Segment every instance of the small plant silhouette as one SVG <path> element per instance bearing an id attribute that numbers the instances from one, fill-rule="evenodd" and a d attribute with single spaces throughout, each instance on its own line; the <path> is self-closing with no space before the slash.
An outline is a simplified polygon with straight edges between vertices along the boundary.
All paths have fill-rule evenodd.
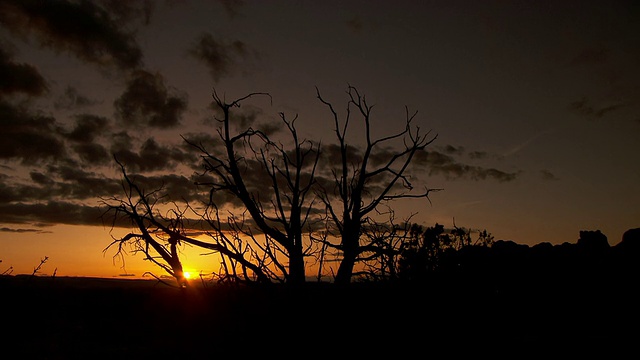
<path id="1" fill-rule="evenodd" d="M 8 266 L 10 267 L 6 269 L 6 270 L 1 273 L 1 275 L 9 275 L 13 272 L 13 268 L 12 266 Z M 2 261 L 3 260 L 0 260 L 0 264 Z"/>
<path id="2" fill-rule="evenodd" d="M 38 266 L 35 267 L 33 272 L 31 275 L 31 276 L 35 276 L 42 267 L 48 260 L 49 259 L 48 256 L 45 256 L 40 262 Z"/>

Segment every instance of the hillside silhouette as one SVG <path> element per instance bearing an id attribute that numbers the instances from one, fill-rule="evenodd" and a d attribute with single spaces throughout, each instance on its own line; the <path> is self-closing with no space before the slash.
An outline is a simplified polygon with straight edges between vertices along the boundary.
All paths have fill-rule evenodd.
<path id="1" fill-rule="evenodd" d="M 170 287 L 156 281 L 24 276 L 0 276 L 5 335 L 2 340 L 4 353 L 20 353 L 26 358 L 163 358 L 176 355 L 217 355 L 282 353 L 295 354 L 311 351 L 316 356 L 342 354 L 365 355 L 391 351 L 395 354 L 458 354 L 482 351 L 497 353 L 515 350 L 543 354 L 552 349 L 570 350 L 572 354 L 615 351 L 634 344 L 639 334 L 636 325 L 639 319 L 637 287 L 640 264 L 640 228 L 627 230 L 621 242 L 612 247 L 601 231 L 581 231 L 577 242 L 554 245 L 545 243 L 529 246 L 501 240 L 489 247 L 467 246 L 443 258 L 442 271 L 419 280 L 400 282 L 355 282 L 347 286 L 325 283 L 308 283 L 302 286 L 239 286 L 198 283 L 188 288 Z"/>

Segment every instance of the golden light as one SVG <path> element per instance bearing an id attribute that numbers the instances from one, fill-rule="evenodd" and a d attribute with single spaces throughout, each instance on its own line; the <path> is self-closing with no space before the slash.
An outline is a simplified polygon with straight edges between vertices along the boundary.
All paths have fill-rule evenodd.
<path id="1" fill-rule="evenodd" d="M 188 280 L 189 279 L 191 278 L 191 273 L 189 272 L 185 272 L 187 271 L 183 272 L 183 274 L 184 278 Z"/>

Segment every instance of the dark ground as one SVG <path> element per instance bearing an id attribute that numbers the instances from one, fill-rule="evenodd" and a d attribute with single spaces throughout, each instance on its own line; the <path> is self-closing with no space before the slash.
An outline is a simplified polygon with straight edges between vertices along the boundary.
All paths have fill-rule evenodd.
<path id="1" fill-rule="evenodd" d="M 201 359 L 235 355 L 244 358 L 259 354 L 266 357 L 293 358 L 332 358 L 352 355 L 400 358 L 407 354 L 420 358 L 495 355 L 503 354 L 515 359 L 531 356 L 557 357 L 601 354 L 611 359 L 621 352 L 636 357 L 640 347 L 640 297 L 634 293 L 639 283 L 626 280 L 576 283 L 568 281 L 542 282 L 525 282 L 518 284 L 462 284 L 453 282 L 419 287 L 397 286 L 377 284 L 356 284 L 348 289 L 339 289 L 332 284 L 311 284 L 303 289 L 272 288 L 268 289 L 235 289 L 216 286 L 197 286 L 186 291 L 149 280 L 136 280 L 2 276 L 0 282 L 2 317 L 1 359 L 127 359 L 188 357 Z"/>

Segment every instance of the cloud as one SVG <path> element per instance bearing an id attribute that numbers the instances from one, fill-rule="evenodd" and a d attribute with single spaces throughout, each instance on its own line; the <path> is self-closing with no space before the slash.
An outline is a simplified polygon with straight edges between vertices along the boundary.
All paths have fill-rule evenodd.
<path id="1" fill-rule="evenodd" d="M 116 180 L 104 177 L 103 175 L 85 171 L 77 166 L 61 165 L 63 166 L 48 166 L 47 173 L 56 183 L 46 187 L 50 195 L 46 198 L 55 199 L 80 200 L 93 199 L 121 192 L 121 188 Z"/>
<path id="2" fill-rule="evenodd" d="M 1 184 L 0 182 L 0 204 L 7 204 L 20 201 L 28 201 L 40 199 L 44 196 L 45 200 L 48 196 L 47 192 L 42 191 L 42 187 L 30 185 L 22 185 L 10 184 L 6 182 L 6 177 Z"/>
<path id="3" fill-rule="evenodd" d="M 569 107 L 571 111 L 575 113 L 589 118 L 593 118 L 600 119 L 605 115 L 616 110 L 625 106 L 626 104 L 622 102 L 618 101 L 614 102 L 609 102 L 596 105 L 590 100 L 583 96 L 580 100 L 572 102 Z"/>
<path id="4" fill-rule="evenodd" d="M 58 128 L 56 124 L 56 120 L 52 117 L 39 114 L 31 114 L 23 106 L 15 106 L 7 102 L 0 100 L 0 132 L 2 138 L 0 140 L 0 159 L 15 159 L 20 160 L 25 164 L 33 164 L 46 159 L 61 159 L 66 153 L 64 143 L 57 134 Z"/>
<path id="5" fill-rule="evenodd" d="M 0 187 L 0 203 L 36 203 L 53 200 L 80 200 L 93 199 L 122 192 L 117 180 L 107 178 L 101 175 L 90 172 L 86 172 L 77 167 L 67 165 L 59 166 L 50 165 L 43 171 L 31 171 L 29 175 L 32 183 L 3 183 Z"/>
<path id="6" fill-rule="evenodd" d="M 98 102 L 90 99 L 80 94 L 75 88 L 71 86 L 67 86 L 65 89 L 64 94 L 58 97 L 54 104 L 54 108 L 57 110 L 71 110 L 91 106 L 98 103 Z"/>
<path id="7" fill-rule="evenodd" d="M 54 181 L 48 176 L 42 173 L 33 171 L 31 172 L 30 173 L 30 178 L 35 184 L 47 186 L 54 184 Z"/>
<path id="8" fill-rule="evenodd" d="M 76 153 L 79 157 L 82 162 L 87 164 L 96 165 L 103 165 L 107 164 L 112 160 L 111 156 L 103 145 L 95 143 L 81 143 L 83 144 L 72 145 L 71 147 Z"/>
<path id="9" fill-rule="evenodd" d="M 102 66 L 114 66 L 123 70 L 138 68 L 142 62 L 142 53 L 137 44 L 133 33 L 124 31 L 124 24 L 113 16 L 107 9 L 100 7 L 98 2 L 90 1 L 78 1 L 50 0 L 46 1 L 30 0 L 5 0 L 0 5 L 0 23 L 15 34 L 27 38 L 31 35 L 36 37 L 41 46 L 50 48 L 59 52 L 67 52 L 84 61 Z"/>
<path id="10" fill-rule="evenodd" d="M 450 180 L 466 178 L 477 181 L 491 179 L 501 182 L 509 182 L 515 180 L 521 172 L 507 172 L 490 167 L 485 167 L 467 164 L 456 161 L 453 157 L 438 151 L 424 151 L 416 154 L 414 162 L 414 169 L 425 171 L 430 175 L 443 175 Z"/>
<path id="11" fill-rule="evenodd" d="M 104 211 L 103 208 L 96 206 L 95 207 L 63 201 L 46 201 L 48 202 L 30 204 L 21 202 L 6 204 L 0 204 L 0 217 L 5 223 L 20 224 L 34 224 L 38 223 L 49 224 L 89 225 L 104 225 L 101 217 Z"/>
<path id="12" fill-rule="evenodd" d="M 0 185 L 0 218 L 3 223 L 26 224 L 45 226 L 58 223 L 65 224 L 75 224 L 98 225 L 102 224 L 100 216 L 105 209 L 88 204 L 93 200 L 97 204 L 98 198 L 109 197 L 122 192 L 122 188 L 117 180 L 108 178 L 100 174 L 85 171 L 76 166 L 70 165 L 57 166 L 49 165 L 42 171 L 31 171 L 29 175 L 30 182 L 17 183 L 5 175 Z"/>
<path id="13" fill-rule="evenodd" d="M 464 154 L 465 150 L 464 147 L 460 146 L 455 147 L 457 146 L 449 145 L 449 144 L 442 147 L 438 147 L 445 153 L 451 155 L 459 155 Z"/>
<path id="14" fill-rule="evenodd" d="M 539 172 L 542 178 L 543 179 L 552 181 L 559 180 L 559 178 L 554 175 L 551 171 L 547 170 L 540 170 L 540 172 Z"/>
<path id="15" fill-rule="evenodd" d="M 218 139 L 209 133 L 205 132 L 200 132 L 196 133 L 189 133 L 182 135 L 186 141 L 181 147 L 186 151 L 195 152 L 199 152 L 199 150 L 196 150 L 191 144 L 203 147 L 204 149 L 212 154 L 218 155 L 222 155 L 224 153 L 222 148 L 219 146 L 215 146 L 220 143 Z"/>
<path id="16" fill-rule="evenodd" d="M 94 141 L 96 137 L 104 133 L 108 129 L 109 121 L 106 117 L 98 116 L 90 114 L 81 114 L 75 116 L 76 121 L 75 126 L 72 131 L 66 134 L 66 137 L 70 140 L 81 143 L 89 143 Z"/>
<path id="17" fill-rule="evenodd" d="M 488 157 L 489 155 L 487 152 L 483 151 L 473 151 L 468 153 L 468 157 L 471 159 L 484 159 Z"/>
<path id="18" fill-rule="evenodd" d="M 346 22 L 347 28 L 354 32 L 355 33 L 359 33 L 362 31 L 363 27 L 363 23 L 361 19 L 357 16 L 353 16 Z"/>
<path id="19" fill-rule="evenodd" d="M 249 59 L 252 54 L 255 56 L 255 52 L 251 51 L 243 41 L 236 40 L 229 43 L 215 39 L 210 33 L 203 33 L 195 42 L 188 51 L 189 54 L 206 65 L 213 79 L 217 81 L 221 78 L 231 74 L 237 67 L 238 63 Z M 242 66 L 246 68 L 249 66 Z"/>
<path id="20" fill-rule="evenodd" d="M 245 2 L 241 0 L 217 0 L 224 8 L 231 19 L 236 18 L 240 13 L 239 9 L 240 10 L 245 4 Z"/>
<path id="21" fill-rule="evenodd" d="M 48 231 L 44 231 L 39 229 L 25 229 L 21 228 L 17 229 L 5 227 L 1 227 L 0 230 L 0 232 L 20 233 L 25 233 L 29 232 L 38 233 L 48 233 Z"/>
<path id="22" fill-rule="evenodd" d="M 139 125 L 162 129 L 175 127 L 179 125 L 183 113 L 187 108 L 187 100 L 185 95 L 172 94 L 165 84 L 163 76 L 158 73 L 152 73 L 142 70 L 138 70 L 133 72 L 124 92 L 114 103 L 116 109 L 117 115 L 122 121 L 124 125 Z"/>
<path id="23" fill-rule="evenodd" d="M 337 144 L 324 144 L 321 149 L 321 158 L 328 164 L 332 164 L 340 167 L 341 155 L 341 147 Z M 363 153 L 359 148 L 346 144 L 347 162 L 350 166 L 356 165 L 361 163 L 363 159 Z M 390 148 L 372 153 L 370 159 L 373 165 L 379 165 L 385 163 L 392 154 Z"/>
<path id="24" fill-rule="evenodd" d="M 127 174 L 135 181 L 136 185 L 148 193 L 162 188 L 161 194 L 166 194 L 169 201 L 190 201 L 201 200 L 203 199 L 202 194 L 203 191 L 207 191 L 210 189 L 199 189 L 195 184 L 194 179 L 186 176 L 175 174 L 166 174 L 151 176 L 147 176 L 140 174 Z"/>
<path id="25" fill-rule="evenodd" d="M 42 95 L 49 91 L 45 80 L 34 66 L 24 63 L 16 63 L 12 61 L 12 56 L 7 50 L 3 48 L 0 42 L 0 95 L 6 95 L 16 93 L 23 93 L 30 96 L 37 96 Z"/>
<path id="26" fill-rule="evenodd" d="M 521 172 L 506 172 L 490 167 L 486 167 L 466 164 L 456 159 L 465 156 L 472 160 L 481 160 L 492 156 L 488 153 L 483 151 L 473 151 L 467 152 L 463 146 L 457 146 L 447 145 L 434 147 L 434 149 L 416 153 L 413 158 L 410 171 L 413 173 L 425 172 L 430 175 L 443 175 L 450 180 L 466 178 L 477 181 L 491 179 L 501 182 L 507 182 L 515 180 Z M 386 163 L 397 151 L 391 148 L 381 149 L 371 154 L 371 161 L 373 165 L 380 165 Z M 336 146 L 325 146 L 323 149 L 324 153 L 323 157 L 334 158 L 340 158 L 339 148 Z M 358 151 L 350 150 L 355 156 L 354 161 L 361 161 L 362 154 Z"/>
<path id="27" fill-rule="evenodd" d="M 163 146 L 159 144 L 152 138 L 147 139 L 140 147 L 138 153 L 131 151 L 130 143 L 131 139 L 128 135 L 120 134 L 119 137 L 113 145 L 111 151 L 114 155 L 125 167 L 129 172 L 141 172 L 154 171 L 168 169 L 174 169 L 177 164 L 185 163 L 190 164 L 197 161 L 196 156 L 192 153 L 187 152 L 178 147 Z"/>
<path id="28" fill-rule="evenodd" d="M 39 170 L 34 170 L 29 173 L 29 180 L 25 179 L 21 182 L 17 182 L 5 175 L 0 184 L 0 217 L 3 223 L 14 223 L 31 224 L 38 223 L 45 224 L 54 223 L 99 225 L 98 218 L 99 212 L 97 207 L 87 205 L 92 201 L 98 202 L 97 198 L 110 197 L 123 191 L 117 179 L 108 178 L 101 174 L 85 171 L 75 164 L 67 165 L 49 165 Z"/>
<path id="29" fill-rule="evenodd" d="M 148 25 L 150 23 L 152 16 L 158 2 L 160 1 L 148 0 L 127 1 L 115 0 L 100 0 L 103 7 L 111 13 L 118 23 L 127 23 L 136 19 L 142 19 L 144 25 Z"/>

